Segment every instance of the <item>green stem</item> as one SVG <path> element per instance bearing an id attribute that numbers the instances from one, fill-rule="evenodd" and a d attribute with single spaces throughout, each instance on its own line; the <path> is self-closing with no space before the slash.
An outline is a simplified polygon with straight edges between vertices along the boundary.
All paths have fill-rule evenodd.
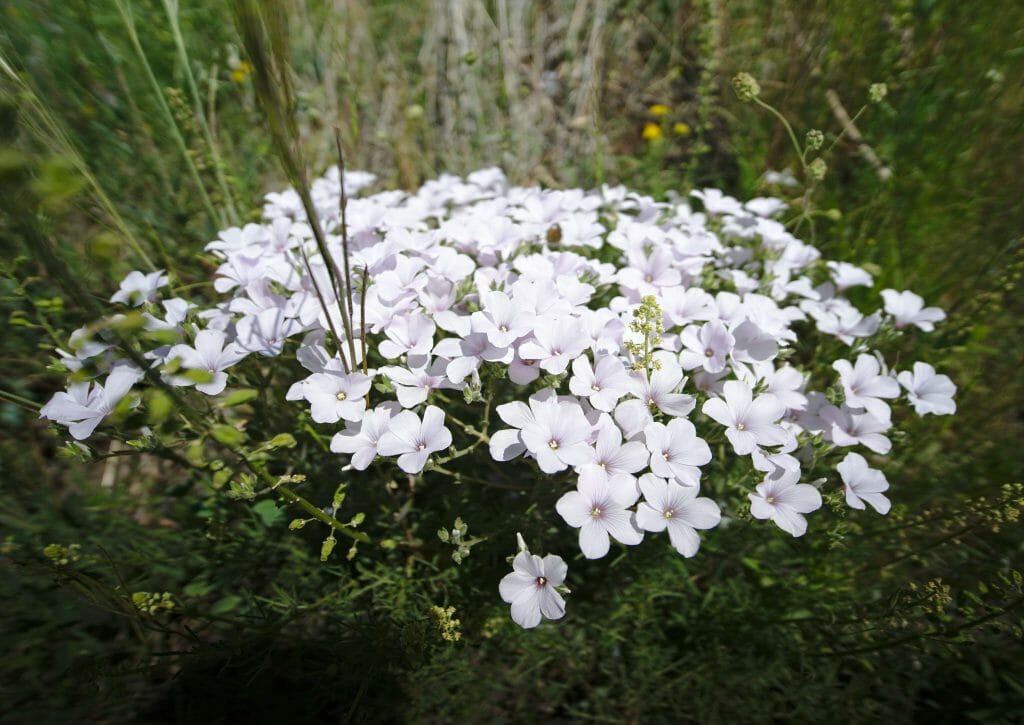
<path id="1" fill-rule="evenodd" d="M 223 165 L 202 106 L 202 100 L 189 61 L 189 57 L 185 46 L 178 19 L 178 13 L 177 0 L 168 0 L 163 0 L 163 5 L 171 26 L 172 35 L 177 49 L 180 62 L 193 99 L 194 113 L 201 130 L 212 159 L 215 176 L 224 198 L 231 223 L 236 225 L 240 222 L 231 192 L 223 173 Z"/>
<path id="2" fill-rule="evenodd" d="M 199 192 L 203 203 L 213 223 L 219 223 L 219 218 L 204 185 L 175 119 L 141 45 L 130 8 L 125 4 L 125 0 L 114 0 L 118 12 L 127 31 L 130 42 L 140 62 L 177 147 L 186 163 L 189 173 Z"/>
<path id="3" fill-rule="evenodd" d="M 772 113 L 783 125 L 791 141 L 804 170 L 806 171 L 807 166 L 802 149 L 791 126 L 786 118 L 777 110 L 769 104 L 756 97 L 753 99 L 756 104 Z"/>

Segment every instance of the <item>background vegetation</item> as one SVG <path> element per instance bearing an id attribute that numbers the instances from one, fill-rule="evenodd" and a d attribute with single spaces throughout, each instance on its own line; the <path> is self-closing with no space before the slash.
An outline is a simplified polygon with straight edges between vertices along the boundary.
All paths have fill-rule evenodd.
<path id="1" fill-rule="evenodd" d="M 379 514 L 402 532 L 381 556 L 320 561 L 317 536 L 289 530 L 284 510 L 233 500 L 214 485 L 217 471 L 192 474 L 173 461 L 127 456 L 115 440 L 100 461 L 85 464 L 62 457 L 61 439 L 38 420 L 36 410 L 63 381 L 47 369 L 48 351 L 89 318 L 144 253 L 201 294 L 212 273 L 201 247 L 223 226 L 258 217 L 261 194 L 283 186 L 227 2 L 11 0 L 3 5 L 0 49 L 15 76 L 4 75 L 0 127 L 0 301 L 7 324 L 0 341 L 0 507 L 3 616 L 0 721 L 309 722 L 332 721 L 768 721 L 777 720 L 1018 721 L 1024 717 L 1021 443 L 1024 438 L 1024 305 L 1021 294 L 1024 187 L 1016 161 L 1024 136 L 1024 5 L 923 0 L 887 3 L 803 1 L 584 2 L 287 0 L 299 126 L 313 171 L 334 162 L 333 126 L 341 126 L 349 166 L 378 173 L 381 186 L 411 188 L 438 174 L 501 164 L 515 182 L 585 186 L 617 182 L 658 195 L 708 184 L 742 197 L 760 193 L 765 169 L 799 168 L 782 126 L 766 112 L 736 99 L 728 80 L 740 70 L 751 73 L 800 134 L 817 127 L 833 139 L 841 127 L 825 95 L 830 89 L 852 116 L 875 81 L 888 83 L 888 98 L 856 121 L 865 141 L 892 175 L 886 180 L 849 138 L 838 143 L 818 195 L 814 243 L 832 258 L 871 263 L 880 285 L 914 290 L 951 313 L 922 356 L 959 384 L 957 416 L 924 421 L 886 468 L 896 507 L 888 518 L 838 520 L 793 541 L 767 526 L 722 528 L 692 561 L 652 551 L 615 562 L 570 561 L 574 591 L 566 620 L 531 633 L 517 630 L 495 592 L 508 546 L 481 546 L 459 567 L 435 532 L 473 505 L 473 492 L 425 491 L 418 500 L 381 497 Z M 455 606 L 462 639 L 443 639 L 432 606 Z M 144 593 L 171 593 L 174 609 L 148 609 Z M 418 515 L 419 509 L 452 512 L 445 520 Z M 471 520 L 471 535 L 494 523 Z"/>

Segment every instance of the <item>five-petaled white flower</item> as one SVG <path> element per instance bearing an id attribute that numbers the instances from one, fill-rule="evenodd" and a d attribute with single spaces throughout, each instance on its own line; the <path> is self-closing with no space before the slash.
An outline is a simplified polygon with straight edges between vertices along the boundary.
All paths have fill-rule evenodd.
<path id="1" fill-rule="evenodd" d="M 640 544 L 644 533 L 635 527 L 633 511 L 628 510 L 638 499 L 638 490 L 629 476 L 617 476 L 607 477 L 594 471 L 592 467 L 585 467 L 579 477 L 577 490 L 566 493 L 556 502 L 556 510 L 571 527 L 579 528 L 579 545 L 585 557 L 589 559 L 601 558 L 606 555 L 610 547 L 609 535 L 622 543 L 629 545 Z"/>
<path id="2" fill-rule="evenodd" d="M 936 374 L 934 367 L 924 362 L 914 362 L 913 371 L 902 371 L 897 376 L 898 381 L 907 391 L 907 397 L 914 406 L 915 412 L 922 416 L 930 413 L 937 415 L 950 415 L 956 412 L 956 404 L 953 398 L 956 392 L 956 386 L 948 376 Z"/>
<path id="3" fill-rule="evenodd" d="M 887 497 L 882 493 L 890 488 L 888 482 L 882 472 L 868 467 L 867 462 L 862 456 L 853 452 L 849 452 L 837 467 L 844 483 L 844 488 L 847 504 L 853 508 L 865 510 L 865 502 L 869 503 L 877 512 L 884 515 L 890 511 L 891 504 Z"/>
<path id="4" fill-rule="evenodd" d="M 726 435 L 737 453 L 741 455 L 751 454 L 756 446 L 768 446 L 781 445 L 787 441 L 786 431 L 775 423 L 786 413 L 786 407 L 772 394 L 763 394 L 754 398 L 750 386 L 743 382 L 734 380 L 724 383 L 724 398 L 712 398 L 705 403 L 702 409 L 704 414 L 726 427 Z"/>
<path id="5" fill-rule="evenodd" d="M 804 514 L 812 512 L 820 508 L 823 501 L 819 492 L 813 485 L 798 483 L 800 474 L 799 470 L 792 471 L 777 469 L 775 478 L 769 476 L 756 487 L 757 492 L 748 494 L 751 504 L 751 514 L 758 519 L 770 519 L 780 528 L 795 537 L 801 536 L 806 532 L 807 524 Z"/>
<path id="6" fill-rule="evenodd" d="M 168 354 L 169 359 L 179 358 L 181 367 L 187 370 L 193 370 L 210 373 L 213 379 L 195 384 L 196 389 L 208 395 L 217 395 L 225 389 L 228 377 L 225 371 L 249 354 L 234 342 L 225 344 L 226 336 L 223 331 L 208 329 L 199 331 L 196 335 L 193 346 L 181 344 L 172 346 Z M 185 376 L 175 376 L 172 382 L 176 385 L 191 385 L 194 381 Z"/>
<path id="7" fill-rule="evenodd" d="M 636 520 L 639 527 L 650 532 L 660 532 L 667 528 L 672 546 L 685 557 L 691 557 L 696 554 L 700 545 L 700 537 L 695 530 L 712 528 L 718 525 L 721 519 L 721 509 L 711 498 L 697 497 L 699 488 L 695 486 L 681 486 L 652 474 L 644 474 L 638 482 L 645 500 L 637 507 Z"/>
<path id="8" fill-rule="evenodd" d="M 422 421 L 414 412 L 406 410 L 394 416 L 389 422 L 387 432 L 382 435 L 377 443 L 377 451 L 381 456 L 398 456 L 398 465 L 404 472 L 416 474 L 421 471 L 431 453 L 447 449 L 452 444 L 452 435 L 444 425 L 445 413 L 439 408 L 432 405 L 425 409 Z"/>
<path id="9" fill-rule="evenodd" d="M 557 588 L 563 584 L 567 573 L 568 566 L 560 556 L 550 554 L 542 558 L 524 549 L 518 553 L 513 562 L 513 571 L 501 579 L 499 586 L 499 592 L 503 600 L 511 605 L 511 617 L 518 625 L 526 629 L 535 628 L 540 622 L 542 617 L 554 620 L 560 619 L 565 614 L 565 602 Z"/>

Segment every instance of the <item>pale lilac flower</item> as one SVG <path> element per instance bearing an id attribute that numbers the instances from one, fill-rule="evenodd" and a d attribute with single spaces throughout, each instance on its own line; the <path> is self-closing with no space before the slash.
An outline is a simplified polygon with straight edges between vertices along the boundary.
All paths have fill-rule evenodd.
<path id="1" fill-rule="evenodd" d="M 273 357 L 281 354 L 287 338 L 302 331 L 301 324 L 297 319 L 286 318 L 283 311 L 278 308 L 269 308 L 256 315 L 243 317 L 237 324 L 237 344 L 244 350 L 257 353 L 265 357 Z"/>
<path id="2" fill-rule="evenodd" d="M 856 266 L 845 262 L 829 261 L 827 265 L 831 272 L 831 275 L 837 289 L 841 292 L 849 288 L 856 286 L 861 286 L 872 287 L 874 283 L 872 276 L 862 268 Z"/>
<path id="3" fill-rule="evenodd" d="M 901 371 L 897 377 L 900 384 L 907 390 L 908 398 L 913 405 L 916 413 L 922 416 L 930 413 L 937 415 L 950 415 L 956 412 L 956 402 L 952 399 L 958 389 L 947 375 L 937 375 L 933 366 L 923 362 L 914 362 L 913 371 Z"/>
<path id="4" fill-rule="evenodd" d="M 404 472 L 413 474 L 419 473 L 423 468 L 430 454 L 449 448 L 452 442 L 452 435 L 444 425 L 444 412 L 438 407 L 431 405 L 425 409 L 422 421 L 413 411 L 405 410 L 392 417 L 388 425 L 388 430 L 378 439 L 377 450 L 381 456 L 399 456 L 398 465 Z"/>
<path id="5" fill-rule="evenodd" d="M 208 395 L 217 395 L 223 391 L 226 386 L 228 376 L 224 371 L 246 357 L 249 353 L 233 342 L 225 345 L 226 335 L 222 330 L 199 330 L 192 346 L 182 344 L 174 345 L 168 352 L 167 359 L 180 359 L 182 369 L 209 372 L 213 378 L 207 382 L 195 383 L 196 389 Z M 176 375 L 171 381 L 176 385 L 190 385 L 194 382 L 186 376 Z"/>
<path id="6" fill-rule="evenodd" d="M 844 488 L 847 504 L 853 508 L 861 510 L 865 509 L 865 502 L 869 504 L 880 514 L 887 514 L 891 507 L 891 501 L 882 493 L 889 489 L 889 484 L 882 472 L 868 467 L 866 460 L 859 454 L 850 451 L 837 467 L 844 483 Z"/>
<path id="7" fill-rule="evenodd" d="M 680 353 L 679 360 L 684 370 L 690 370 L 700 367 L 710 373 L 717 373 L 726 369 L 728 357 L 736 343 L 736 339 L 720 320 L 711 320 L 699 328 L 692 326 L 685 328 L 680 336 L 680 341 L 684 349 Z"/>
<path id="8" fill-rule="evenodd" d="M 555 473 L 571 466 L 583 465 L 590 457 L 589 439 L 591 434 L 591 427 L 578 403 L 560 402 L 555 396 L 542 401 L 531 398 L 530 409 L 533 419 L 522 426 L 520 436 L 523 443 L 545 473 Z M 499 409 L 499 415 L 511 425 L 510 408 L 506 408 L 505 416 Z M 516 416 L 526 416 L 525 406 L 520 403 Z"/>
<path id="9" fill-rule="evenodd" d="M 556 555 L 547 555 L 543 559 L 523 548 L 513 561 L 513 572 L 503 577 L 499 585 L 499 592 L 503 600 L 511 605 L 511 616 L 514 622 L 525 629 L 535 628 L 540 622 L 542 617 L 553 620 L 561 619 L 565 612 L 565 602 L 557 589 L 564 582 L 567 572 L 567 565 L 562 558 Z"/>
<path id="10" fill-rule="evenodd" d="M 552 374 L 560 374 L 565 371 L 571 361 L 580 356 L 590 345 L 590 339 L 583 334 L 578 320 L 573 317 L 560 316 L 538 318 L 536 327 L 533 331 L 533 338 L 521 343 L 518 348 L 518 354 L 524 360 L 537 360 L 540 368 Z"/>
<path id="11" fill-rule="evenodd" d="M 667 425 L 655 422 L 644 427 L 645 444 L 650 453 L 650 468 L 655 475 L 664 478 L 673 479 L 685 486 L 698 486 L 701 474 L 699 467 L 710 463 L 712 456 L 708 444 L 702 439 L 697 437 L 695 428 L 691 422 L 684 419 L 674 418 Z"/>
<path id="12" fill-rule="evenodd" d="M 912 325 L 919 327 L 922 331 L 929 332 L 933 331 L 935 323 L 944 320 L 946 316 L 944 311 L 937 307 L 924 308 L 924 299 L 910 291 L 898 292 L 892 289 L 886 289 L 881 292 L 885 305 L 885 311 L 894 317 L 894 324 L 897 329 Z"/>
<path id="13" fill-rule="evenodd" d="M 88 438 L 103 419 L 108 416 L 141 377 L 141 371 L 125 364 L 114 368 L 107 377 L 105 384 L 93 383 L 72 383 L 67 392 L 58 392 L 40 410 L 40 416 L 67 426 L 72 437 L 78 440 L 84 440 Z"/>
<path id="14" fill-rule="evenodd" d="M 563 495 L 556 504 L 556 510 L 571 527 L 580 529 L 579 544 L 584 556 L 589 559 L 601 558 L 606 555 L 610 547 L 609 535 L 624 544 L 631 545 L 640 544 L 644 534 L 635 526 L 633 513 L 629 509 L 638 499 L 637 487 L 629 481 L 620 481 L 616 477 L 608 478 L 588 468 L 580 474 L 577 489 Z"/>
<path id="15" fill-rule="evenodd" d="M 420 356 L 429 354 L 433 345 L 433 336 L 436 330 L 436 324 L 422 313 L 413 314 L 397 316 L 387 326 L 385 333 L 388 339 L 381 341 L 378 348 L 382 356 L 388 359 L 395 359 L 404 354 Z"/>
<path id="16" fill-rule="evenodd" d="M 636 513 L 636 523 L 642 529 L 649 532 L 661 532 L 667 528 L 672 546 L 684 557 L 693 557 L 700 547 L 700 538 L 696 530 L 714 528 L 721 520 L 721 509 L 712 499 L 697 496 L 699 489 L 695 486 L 682 486 L 651 474 L 646 474 L 640 477 L 639 485 L 645 500 L 638 505 Z"/>
<path id="17" fill-rule="evenodd" d="M 490 343 L 485 333 L 473 332 L 461 339 L 449 338 L 442 340 L 434 347 L 433 353 L 447 359 L 445 374 L 451 382 L 458 384 L 479 369 L 483 362 L 496 362 L 506 364 L 510 363 L 513 357 L 513 350 L 497 348 Z"/>
<path id="18" fill-rule="evenodd" d="M 137 271 L 131 271 L 120 284 L 119 289 L 109 300 L 114 303 L 121 303 L 137 307 L 148 302 L 154 302 L 158 299 L 157 291 L 170 282 L 167 275 L 162 269 L 148 274 Z"/>
<path id="19" fill-rule="evenodd" d="M 763 394 L 753 399 L 751 387 L 742 381 L 727 381 L 724 385 L 724 398 L 711 398 L 703 405 L 702 412 L 717 422 L 726 427 L 726 435 L 739 455 L 749 455 L 756 446 L 768 446 L 781 445 L 787 441 L 786 431 L 775 423 L 786 413 L 785 406 L 773 395 Z"/>
<path id="20" fill-rule="evenodd" d="M 458 387 L 446 379 L 445 370 L 449 361 L 438 358 L 429 367 L 425 365 L 408 368 L 395 366 L 380 367 L 379 372 L 387 377 L 394 386 L 397 399 L 404 408 L 412 408 L 426 401 L 431 392 L 438 389 L 453 389 Z"/>
<path id="21" fill-rule="evenodd" d="M 778 477 L 768 477 L 756 487 L 757 492 L 748 494 L 751 504 L 751 514 L 758 519 L 770 519 L 780 528 L 795 537 L 801 536 L 806 532 L 807 524 L 804 514 L 815 511 L 822 506 L 822 499 L 818 490 L 812 485 L 799 483 L 799 471 L 780 471 Z"/>
<path id="22" fill-rule="evenodd" d="M 371 410 L 367 410 L 359 421 L 347 423 L 345 430 L 334 435 L 331 441 L 330 448 L 333 452 L 351 454 L 351 466 L 357 470 L 365 470 L 379 453 L 377 447 L 380 439 L 387 431 L 391 418 L 401 410 L 400 406 L 393 401 L 388 401 Z"/>
<path id="23" fill-rule="evenodd" d="M 340 420 L 359 421 L 365 410 L 365 395 L 369 392 L 372 382 L 368 376 L 355 372 L 347 374 L 336 370 L 327 370 L 309 376 L 299 388 L 301 395 L 311 406 L 311 418 L 318 423 L 334 423 Z"/>
<path id="24" fill-rule="evenodd" d="M 646 467 L 650 457 L 649 452 L 642 442 L 634 441 L 623 444 L 621 430 L 605 416 L 606 423 L 600 427 L 594 448 L 589 450 L 593 457 L 580 467 L 593 467 L 608 477 L 627 475 L 631 477 Z"/>
<path id="25" fill-rule="evenodd" d="M 572 362 L 573 375 L 569 382 L 570 392 L 579 397 L 586 397 L 595 409 L 607 412 L 612 411 L 619 399 L 630 391 L 631 379 L 620 359 L 611 355 L 598 356 L 596 365 L 592 368 L 588 356 L 581 355 Z"/>
<path id="26" fill-rule="evenodd" d="M 529 334 L 534 328 L 534 311 L 512 301 L 504 292 L 491 291 L 481 295 L 482 309 L 471 316 L 472 331 L 485 333 L 492 345 L 500 349 L 508 348 L 519 338 Z"/>
<path id="27" fill-rule="evenodd" d="M 899 386 L 894 378 L 886 374 L 881 374 L 880 362 L 872 355 L 860 354 L 854 366 L 848 360 L 838 360 L 833 363 L 833 368 L 839 373 L 844 392 L 846 405 L 852 409 L 864 409 L 879 419 L 887 421 L 890 417 L 890 407 L 880 398 L 896 398 L 899 394 Z"/>
<path id="28" fill-rule="evenodd" d="M 826 424 L 826 435 L 835 445 L 845 447 L 862 445 L 881 455 L 887 454 L 891 448 L 891 441 L 883 434 L 893 426 L 888 419 L 880 419 L 867 412 L 857 415 L 844 406 L 840 408 L 829 405 L 821 409 L 820 417 Z"/>

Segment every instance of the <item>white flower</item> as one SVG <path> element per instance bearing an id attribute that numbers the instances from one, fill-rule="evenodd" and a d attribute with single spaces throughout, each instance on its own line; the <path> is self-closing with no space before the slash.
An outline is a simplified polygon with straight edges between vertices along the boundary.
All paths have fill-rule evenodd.
<path id="1" fill-rule="evenodd" d="M 751 387 L 741 381 L 729 381 L 724 384 L 724 398 L 712 398 L 705 403 L 702 409 L 704 414 L 726 427 L 726 435 L 737 453 L 741 455 L 750 454 L 756 446 L 768 446 L 781 445 L 787 441 L 786 431 L 775 423 L 787 412 L 785 407 L 774 395 L 764 394 L 753 399 Z"/>
<path id="2" fill-rule="evenodd" d="M 606 555 L 610 547 L 609 535 L 622 543 L 629 545 L 639 544 L 643 538 L 643 533 L 635 527 L 633 512 L 628 510 L 637 500 L 639 493 L 628 477 L 624 480 L 616 476 L 609 478 L 593 471 L 591 467 L 586 467 L 580 474 L 577 489 L 563 495 L 556 504 L 556 510 L 570 526 L 580 529 L 579 544 L 584 556 L 589 559 L 601 558 Z"/>
<path id="3" fill-rule="evenodd" d="M 226 335 L 221 330 L 200 330 L 196 335 L 193 346 L 181 344 L 172 346 L 167 356 L 169 360 L 176 358 L 181 361 L 181 367 L 187 370 L 196 370 L 210 373 L 213 377 L 209 381 L 195 384 L 196 389 L 208 395 L 217 395 L 223 391 L 226 386 L 228 375 L 223 371 L 245 358 L 249 354 L 234 342 L 225 345 Z M 190 385 L 194 382 L 185 376 L 174 376 L 172 382 L 176 385 Z"/>
<path id="4" fill-rule="evenodd" d="M 499 592 L 503 600 L 511 605 L 511 615 L 514 622 L 525 629 L 534 628 L 540 623 L 542 616 L 548 619 L 555 620 L 562 618 L 565 612 L 565 601 L 556 589 L 564 583 L 568 567 L 562 558 L 556 555 L 548 555 L 542 558 L 524 549 L 513 559 L 513 571 L 502 578 L 499 587 Z"/>
<path id="5" fill-rule="evenodd" d="M 846 360 L 838 360 L 833 363 L 833 368 L 839 373 L 844 392 L 846 405 L 853 409 L 863 408 L 880 420 L 888 420 L 890 416 L 890 408 L 880 398 L 896 398 L 899 394 L 899 385 L 890 375 L 881 374 L 879 361 L 871 355 L 862 354 L 858 356 L 855 366 Z"/>
<path id="6" fill-rule="evenodd" d="M 934 328 L 934 323 L 944 320 L 946 316 L 943 310 L 937 307 L 931 307 L 925 308 L 923 298 L 910 291 L 898 292 L 892 289 L 885 289 L 881 293 L 885 303 L 885 311 L 894 316 L 894 324 L 896 328 L 902 328 L 908 325 L 914 325 L 926 332 L 931 332 Z"/>
<path id="7" fill-rule="evenodd" d="M 406 410 L 394 416 L 388 423 L 388 430 L 380 438 L 377 444 L 378 454 L 385 456 L 398 456 L 398 466 L 407 473 L 419 473 L 423 468 L 430 454 L 447 449 L 452 444 L 452 435 L 444 425 L 444 412 L 438 407 L 431 405 L 425 409 L 422 421 L 414 412 Z"/>
<path id="8" fill-rule="evenodd" d="M 119 290 L 110 298 L 110 302 L 128 304 L 137 307 L 147 302 L 155 302 L 157 298 L 157 290 L 167 284 L 169 280 L 167 275 L 162 269 L 148 274 L 132 270 L 120 284 Z"/>
<path id="9" fill-rule="evenodd" d="M 579 397 L 586 397 L 596 410 L 611 412 L 620 398 L 629 392 L 631 380 L 623 364 L 617 357 L 610 355 L 598 356 L 596 364 L 592 369 L 589 359 L 585 355 L 581 355 L 572 362 L 573 375 L 569 382 L 570 392 Z"/>
<path id="10" fill-rule="evenodd" d="M 68 392 L 57 392 L 51 400 L 40 409 L 40 416 L 68 426 L 70 435 L 77 440 L 84 440 L 88 438 L 103 419 L 111 413 L 120 401 L 141 377 L 141 372 L 132 366 L 121 365 L 113 369 L 102 386 L 98 383 L 75 383 L 70 386 Z"/>
<path id="11" fill-rule="evenodd" d="M 891 504 L 887 497 L 881 493 L 889 489 L 889 484 L 882 472 L 868 467 L 866 460 L 859 454 L 850 451 L 837 467 L 844 483 L 844 488 L 847 504 L 853 508 L 861 510 L 865 509 L 865 502 L 869 503 L 877 512 L 884 515 L 890 511 Z"/>
<path id="12" fill-rule="evenodd" d="M 908 391 L 908 398 L 914 406 L 915 412 L 922 416 L 930 413 L 937 415 L 950 415 L 956 412 L 956 402 L 952 399 L 958 389 L 947 375 L 937 375 L 933 366 L 923 362 L 914 362 L 913 371 L 902 371 L 897 375 L 898 382 Z"/>
<path id="13" fill-rule="evenodd" d="M 639 527 L 650 532 L 660 532 L 667 528 L 672 545 L 682 556 L 691 557 L 697 553 L 701 540 L 695 530 L 713 528 L 719 524 L 721 517 L 720 507 L 711 498 L 697 497 L 698 490 L 697 486 L 681 486 L 648 473 L 640 478 L 639 485 L 645 500 L 639 504 L 636 514 L 636 521 Z"/>
<path id="14" fill-rule="evenodd" d="M 650 452 L 650 468 L 654 474 L 663 478 L 674 479 L 685 486 L 696 487 L 699 483 L 701 473 L 699 467 L 710 463 L 712 456 L 708 444 L 702 439 L 697 437 L 695 428 L 691 422 L 684 419 L 674 418 L 668 424 L 650 423 L 644 429 L 645 444 Z"/>
<path id="15" fill-rule="evenodd" d="M 807 522 L 802 514 L 810 513 L 820 508 L 822 504 L 821 495 L 815 487 L 808 484 L 798 483 L 799 471 L 787 471 L 779 469 L 777 473 L 782 474 L 775 478 L 768 477 L 756 487 L 757 493 L 748 494 L 751 504 L 751 514 L 758 519 L 770 519 L 780 528 L 795 537 L 801 536 L 806 532 Z"/>
<path id="16" fill-rule="evenodd" d="M 345 430 L 334 435 L 329 448 L 334 452 L 350 454 L 352 467 L 357 470 L 365 470 L 378 454 L 378 444 L 380 439 L 387 431 L 391 419 L 401 408 L 396 402 L 391 401 L 378 405 L 375 409 L 366 411 L 360 421 L 347 423 Z"/>

